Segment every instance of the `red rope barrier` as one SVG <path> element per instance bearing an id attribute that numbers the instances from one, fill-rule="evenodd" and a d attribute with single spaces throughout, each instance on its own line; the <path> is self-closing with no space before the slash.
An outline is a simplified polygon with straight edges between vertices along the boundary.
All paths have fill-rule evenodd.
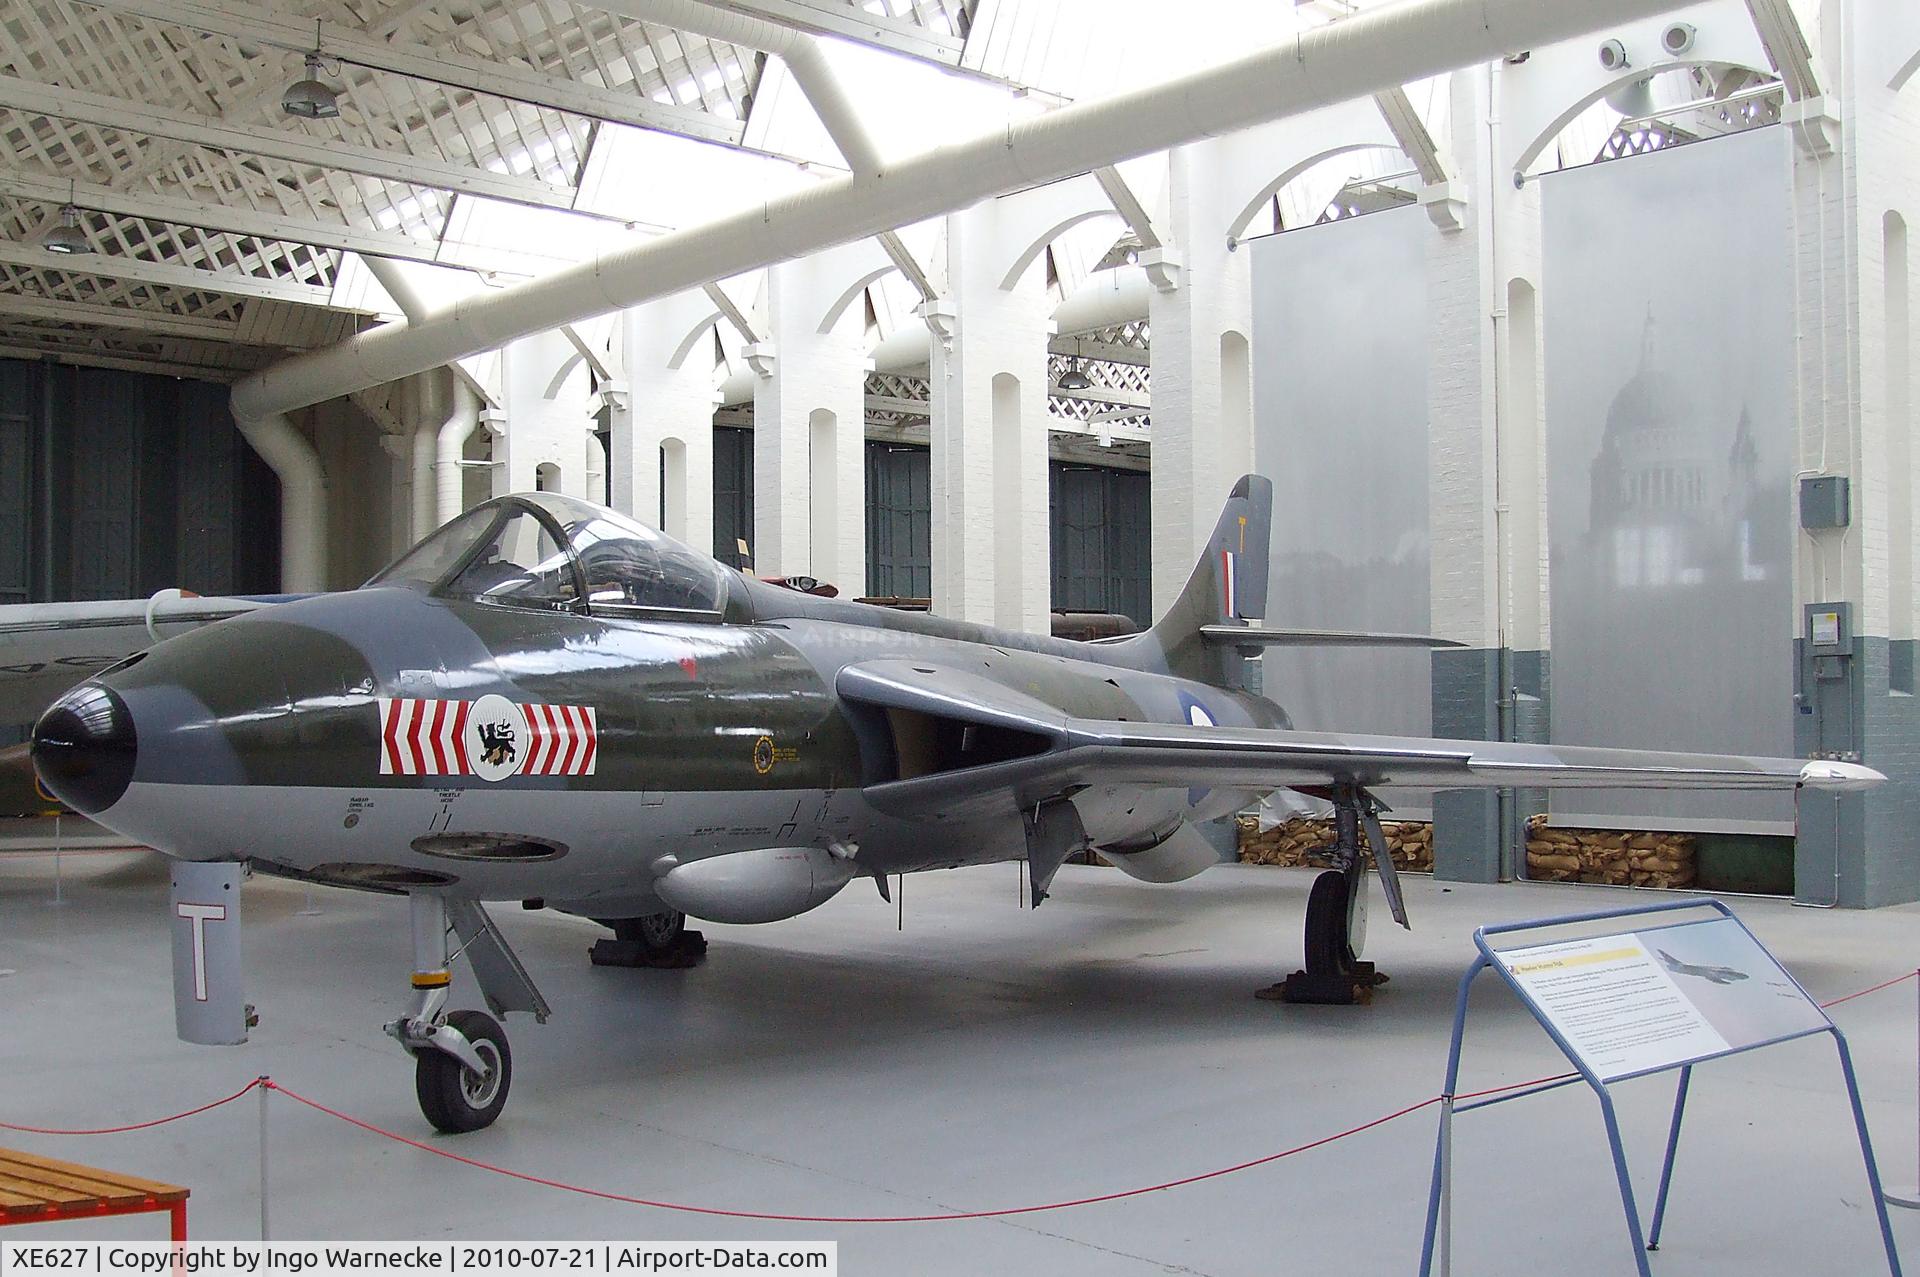
<path id="1" fill-rule="evenodd" d="M 1138 1197 L 1216 1179 L 1277 1162 L 1371 1130 L 1440 1103 L 1445 1097 L 1436 1095 L 1346 1130 L 1234 1165 L 1136 1188 L 1034 1205 L 976 1211 L 886 1216 L 821 1216 L 726 1209 L 624 1195 L 497 1166 L 393 1132 L 320 1103 L 265 1078 L 256 1078 L 233 1094 L 166 1117 L 113 1127 L 64 1129 L 0 1122 L 0 1130 L 59 1136 L 93 1136 L 128 1133 L 182 1121 L 230 1104 L 259 1088 L 275 1091 L 302 1105 L 367 1132 L 441 1158 L 526 1183 L 597 1199 L 687 1214 L 792 1223 L 847 1224 L 920 1223 L 1000 1218 L 1053 1211 Z M 1456 1095 L 1454 1100 L 1469 1100 L 1561 1082 L 1579 1076 L 1575 1073 L 1560 1073 Z M 1895 986 L 1920 975 L 1919 969 L 1820 1004 L 1824 1010 Z"/>
<path id="2" fill-rule="evenodd" d="M 1456 1101 L 1476 1099 L 1512 1091 L 1564 1081 L 1580 1076 L 1576 1071 L 1537 1078 L 1529 1081 L 1501 1085 L 1473 1092 L 1454 1095 Z"/>
<path id="3" fill-rule="evenodd" d="M 458 1163 L 536 1185 L 608 1201 L 698 1215 L 797 1223 L 852 1224 L 919 1223 L 998 1218 L 1051 1211 L 1136 1197 L 1226 1176 L 1281 1160 L 1370 1130 L 1438 1103 L 1441 1097 L 1434 1096 L 1341 1132 L 1236 1165 L 1134 1189 L 1042 1204 L 980 1211 L 891 1216 L 818 1216 L 738 1210 L 684 1204 L 624 1195 L 537 1176 L 489 1164 L 374 1126 L 268 1081 L 263 1085 L 301 1104 L 376 1135 Z"/>
<path id="4" fill-rule="evenodd" d="M 1842 1004 L 1894 986 L 1920 975 L 1920 970 L 1916 970 L 1842 997 L 1817 1004 L 1823 1009 L 1831 1008 Z"/>
<path id="5" fill-rule="evenodd" d="M 0 1129 L 34 1134 L 64 1136 L 93 1136 L 119 1134 L 148 1129 L 187 1119 L 237 1101 L 264 1084 L 261 1079 L 255 1079 L 233 1094 L 170 1116 L 121 1126 L 89 1129 L 61 1129 L 0 1122 Z"/>

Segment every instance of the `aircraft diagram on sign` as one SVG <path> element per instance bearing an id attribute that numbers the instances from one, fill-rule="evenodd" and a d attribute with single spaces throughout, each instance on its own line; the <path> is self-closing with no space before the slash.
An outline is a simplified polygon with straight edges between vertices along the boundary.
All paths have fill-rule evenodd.
<path id="1" fill-rule="evenodd" d="M 1674 957 L 1664 950 L 1656 949 L 1656 953 L 1667 970 L 1672 973 L 1702 979 L 1717 985 L 1727 985 L 1748 979 L 1747 973 L 1721 965 L 1688 963 Z"/>
<path id="2" fill-rule="evenodd" d="M 804 913 L 862 877 L 887 896 L 890 875 L 1025 860 L 1039 904 L 1066 858 L 1089 849 L 1144 882 L 1177 882 L 1218 862 L 1196 827 L 1288 787 L 1333 803 L 1336 861 L 1310 892 L 1300 996 L 1338 1000 L 1366 980 L 1364 847 L 1373 846 L 1385 902 L 1397 921 L 1407 921 L 1373 791 L 1383 787 L 1861 788 L 1883 778 L 1849 763 L 1293 731 L 1282 708 L 1243 689 L 1244 655 L 1274 643 L 1432 643 L 1424 638 L 1263 629 L 1242 618 L 1265 614 L 1272 485 L 1249 475 L 1235 486 L 1198 566 L 1169 613 L 1140 636 L 1084 644 L 803 594 L 752 579 L 619 514 L 553 493 L 498 498 L 455 518 L 358 590 L 251 608 L 154 645 L 72 686 L 37 722 L 32 757 L 47 789 L 113 831 L 187 861 L 250 861 L 275 873 L 409 896 L 414 945 L 413 1003 L 388 1029 L 414 1057 L 422 1110 L 444 1131 L 490 1124 L 507 1101 L 512 1059 L 493 1015 L 447 1009 L 451 934 L 470 961 L 491 1010 L 547 1013 L 547 1005 L 486 915 L 482 901 L 525 900 L 606 922 L 622 941 L 647 950 L 674 945 L 686 915 L 719 922 L 767 922 Z"/>

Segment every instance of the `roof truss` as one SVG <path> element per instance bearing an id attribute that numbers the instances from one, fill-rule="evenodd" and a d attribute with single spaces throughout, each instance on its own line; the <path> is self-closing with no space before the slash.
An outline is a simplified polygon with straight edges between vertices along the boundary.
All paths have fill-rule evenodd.
<path id="1" fill-rule="evenodd" d="M 633 80 L 619 86 L 558 78 L 513 61 L 472 56 L 453 48 L 432 48 L 375 37 L 342 24 L 319 22 L 319 46 L 325 57 L 345 63 L 627 125 L 670 132 L 706 141 L 739 143 L 744 125 L 704 109 L 658 102 L 640 91 Z M 215 0 L 88 0 L 100 8 L 245 42 L 302 53 L 315 48 L 315 22 L 244 3 Z M 594 67 L 595 78 L 613 79 L 603 64 Z"/>
<path id="2" fill-rule="evenodd" d="M 232 153 L 259 155 L 311 168 L 329 168 L 397 182 L 551 208 L 571 209 L 574 192 L 553 184 L 424 155 L 402 154 L 357 144 L 235 124 L 121 98 L 21 79 L 15 76 L 0 76 L 0 105 L 24 113 L 47 114 L 98 127 L 153 136 Z"/>

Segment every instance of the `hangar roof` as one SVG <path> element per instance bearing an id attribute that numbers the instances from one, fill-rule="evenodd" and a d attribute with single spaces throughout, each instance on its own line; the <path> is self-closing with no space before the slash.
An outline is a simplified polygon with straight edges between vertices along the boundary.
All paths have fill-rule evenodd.
<path id="1" fill-rule="evenodd" d="M 779 57 L 661 20 L 698 7 L 814 35 L 883 153 L 900 153 L 984 130 L 996 116 L 1027 114 L 1193 68 L 1358 7 L 1347 0 L 1312 0 L 1293 6 L 1214 0 L 1185 5 L 1180 25 L 1154 19 L 1154 0 L 729 0 L 710 6 L 619 0 L 23 0 L 0 15 L 0 356 L 55 356 L 221 378 L 273 361 L 280 351 L 330 343 L 394 308 L 352 257 L 364 253 L 469 270 L 494 283 L 540 274 L 599 244 L 697 222 L 746 201 L 843 171 L 844 163 Z M 280 98 L 317 47 L 322 81 L 338 91 L 338 118 L 302 120 L 284 114 Z M 70 200 L 93 253 L 62 258 L 41 247 Z"/>
<path id="2" fill-rule="evenodd" d="M 0 357 L 44 357 L 226 380 L 398 313 L 363 258 L 399 260 L 427 302 L 547 273 L 602 247 L 697 223 L 847 170 L 780 45 L 808 38 L 881 156 L 899 156 L 1060 106 L 1200 69 L 1383 0 L 1186 0 L 1171 23 L 1163 0 L 19 0 L 0 9 Z M 1335 199 L 1334 216 L 1412 198 L 1391 185 L 1405 165 L 1373 155 L 1363 181 Z M 281 96 L 318 52 L 318 79 L 337 94 L 338 117 L 302 120 L 284 113 Z M 1123 259 L 1131 240 L 1094 225 L 1074 230 L 1075 277 Z M 905 279 L 889 278 L 868 299 L 884 324 L 919 300 Z M 43 245 L 68 206 L 92 253 L 57 256 Z M 1620 121 L 1600 106 L 1585 121 L 1587 155 Z M 1157 178 L 1121 167 L 1150 207 Z M 906 231 L 903 253 L 927 253 L 933 236 Z M 1443 113 L 1446 94 L 1428 92 L 1415 109 Z"/>

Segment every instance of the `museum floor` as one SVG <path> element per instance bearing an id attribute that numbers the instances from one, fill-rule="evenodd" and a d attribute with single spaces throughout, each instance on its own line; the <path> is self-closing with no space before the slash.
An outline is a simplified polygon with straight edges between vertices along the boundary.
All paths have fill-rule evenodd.
<path id="1" fill-rule="evenodd" d="M 512 1017 L 516 1071 L 509 1108 L 495 1129 L 434 1143 L 492 1163 L 610 1191 L 730 1208 L 804 1214 L 887 1215 L 993 1208 L 1094 1195 L 1206 1171 L 1332 1134 L 1433 1095 L 1440 1087 L 1453 990 L 1477 923 L 1601 907 L 1629 897 L 1594 888 L 1409 886 L 1415 932 L 1388 931 L 1375 911 L 1372 952 L 1394 981 L 1371 1008 L 1285 1007 L 1249 996 L 1296 965 L 1308 872 L 1231 866 L 1170 889 L 1141 886 L 1109 870 L 1067 867 L 1039 912 L 1018 910 L 1016 869 L 1007 866 L 909 879 L 904 928 L 863 882 L 807 917 L 763 928 L 709 927 L 710 960 L 691 972 L 595 969 L 585 955 L 600 929 L 552 913 L 495 912 L 556 1010 L 548 1026 Z M 371 1135 L 277 1097 L 271 1107 L 273 1232 L 277 1238 L 838 1238 L 842 1274 L 1411 1274 L 1417 1258 L 1435 1115 L 1431 1108 L 1348 1140 L 1244 1173 L 1125 1201 L 994 1221 L 832 1226 L 725 1221 L 607 1203 L 493 1176 Z M 379 1030 L 405 998 L 408 945 L 402 901 L 323 891 L 258 880 L 246 892 L 250 987 L 263 1021 L 244 1048 L 189 1048 L 172 1036 L 163 862 L 152 855 L 92 853 L 65 858 L 65 907 L 54 907 L 51 857 L 0 855 L 0 1121 L 94 1127 L 166 1114 L 235 1090 L 259 1074 L 377 1125 L 422 1138 L 409 1061 Z M 1699 1069 L 1659 1271 L 1692 1274 L 1868 1274 L 1885 1269 L 1831 1048 L 1823 1037 Z M 1460 1119 L 1457 1273 L 1615 1274 L 1633 1271 L 1592 1095 L 1572 1087 Z M 75 1140 L 0 1132 L 0 1144 L 191 1185 L 195 1236 L 255 1237 L 257 1108 L 252 1097 L 196 1119 L 138 1134 Z M 1748 899 L 1735 906 L 1818 998 L 1847 994 L 1916 966 L 1916 907 L 1841 914 Z M 1835 1010 L 1854 1047 L 1888 1183 L 1915 1181 L 1915 993 L 1911 982 Z M 1467 1088 L 1559 1072 L 1560 1060 L 1507 994 L 1487 983 L 1475 1003 Z M 1670 1077 L 1624 1085 L 1622 1115 L 1648 1200 L 1671 1100 Z M 155 1237 L 151 1220 L 61 1226 L 65 1235 Z M 1920 1256 L 1920 1217 L 1895 1212 L 1902 1245 Z M 478 1005 L 463 975 L 453 1005 Z"/>

